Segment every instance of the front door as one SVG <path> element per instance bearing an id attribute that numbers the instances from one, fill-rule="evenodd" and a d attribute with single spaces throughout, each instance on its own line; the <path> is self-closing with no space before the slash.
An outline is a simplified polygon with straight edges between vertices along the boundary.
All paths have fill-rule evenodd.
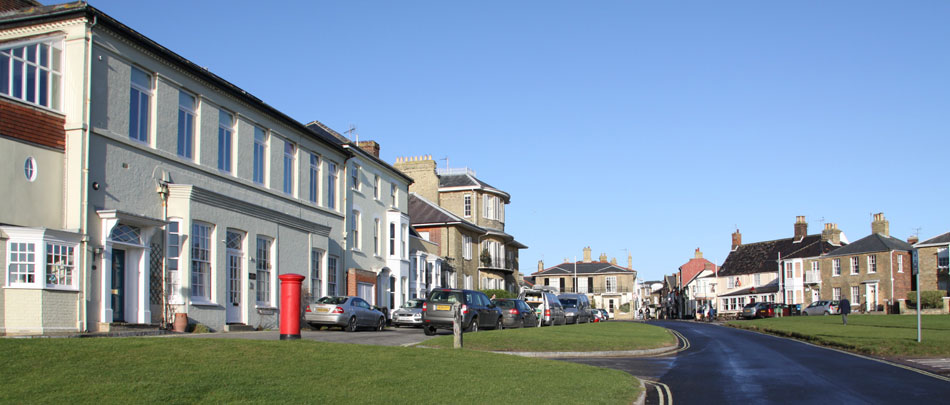
<path id="1" fill-rule="evenodd" d="M 226 315 L 226 323 L 243 323 L 242 316 L 243 312 L 242 297 L 242 291 L 243 282 L 242 277 L 243 271 L 243 234 L 236 232 L 228 231 L 226 240 L 227 246 L 226 268 L 227 270 L 227 292 Z"/>
<path id="2" fill-rule="evenodd" d="M 125 280 L 125 251 L 116 249 L 112 250 L 112 269 L 111 304 L 113 311 L 113 322 L 124 322 L 125 296 L 124 288 Z"/>
<path id="3" fill-rule="evenodd" d="M 877 308 L 877 299 L 878 301 L 877 292 L 877 284 L 867 284 L 866 295 L 866 306 L 865 311 L 875 311 Z"/>

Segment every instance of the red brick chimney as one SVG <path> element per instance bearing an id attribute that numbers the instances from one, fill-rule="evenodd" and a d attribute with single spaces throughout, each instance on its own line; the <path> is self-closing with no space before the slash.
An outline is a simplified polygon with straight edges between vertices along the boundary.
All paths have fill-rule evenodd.
<path id="1" fill-rule="evenodd" d="M 807 223 L 805 220 L 805 216 L 797 216 L 796 221 L 794 225 L 794 241 L 802 241 L 807 234 Z"/>
<path id="2" fill-rule="evenodd" d="M 379 158 L 380 146 L 377 142 L 371 140 L 369 141 L 358 141 L 358 147 L 364 151 L 372 155 L 377 158 Z"/>
<path id="3" fill-rule="evenodd" d="M 734 251 L 742 244 L 741 239 L 741 234 L 739 230 L 738 229 L 733 233 L 732 234 L 732 245 L 731 250 Z"/>
<path id="4" fill-rule="evenodd" d="M 919 237 L 915 235 L 912 235 L 908 237 L 907 242 L 912 245 L 913 245 L 919 242 Z"/>

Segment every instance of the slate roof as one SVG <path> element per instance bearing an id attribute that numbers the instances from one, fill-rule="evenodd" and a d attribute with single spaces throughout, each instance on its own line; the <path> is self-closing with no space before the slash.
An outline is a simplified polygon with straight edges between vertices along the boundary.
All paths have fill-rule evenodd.
<path id="1" fill-rule="evenodd" d="M 508 245 L 515 247 L 519 249 L 526 249 L 529 247 L 523 244 L 522 244 L 514 239 L 514 236 L 501 231 L 486 228 L 486 234 L 501 237 L 508 241 Z"/>
<path id="2" fill-rule="evenodd" d="M 608 262 L 584 262 L 567 262 L 533 273 L 532 276 L 569 275 L 575 274 L 575 263 L 576 265 L 576 274 L 580 275 L 601 274 L 615 274 L 620 273 L 636 275 L 636 270 L 630 269 L 612 264 Z"/>
<path id="3" fill-rule="evenodd" d="M 411 184 L 413 183 L 413 179 L 383 160 L 365 151 L 352 141 L 318 120 L 313 120 L 305 126 L 319 137 L 327 142 L 334 144 L 348 150 L 352 153 L 374 161 L 378 164 L 388 169 L 391 173 L 403 178 Z"/>
<path id="4" fill-rule="evenodd" d="M 777 293 L 779 290 L 778 280 L 777 279 L 765 285 L 756 287 L 750 287 L 740 290 L 735 291 L 727 294 L 719 295 L 719 297 L 727 297 L 749 295 L 756 294 L 773 293 Z M 752 288 L 755 288 L 755 293 L 751 292 Z"/>
<path id="5" fill-rule="evenodd" d="M 827 256 L 832 257 L 866 253 L 881 252 L 896 250 L 910 251 L 915 248 L 905 241 L 889 236 L 885 236 L 882 234 L 874 233 L 836 250 Z"/>
<path id="6" fill-rule="evenodd" d="M 842 249 L 840 247 L 821 241 L 821 234 L 806 235 L 797 243 L 794 238 L 788 238 L 745 244 L 741 245 L 729 254 L 718 272 L 719 276 L 762 273 L 779 271 L 777 261 L 780 252 L 782 258 L 813 257 Z"/>
<path id="7" fill-rule="evenodd" d="M 409 210 L 410 221 L 413 226 L 430 225 L 456 225 L 468 228 L 480 233 L 485 233 L 486 230 L 470 222 L 465 220 L 429 201 L 415 193 L 409 193 Z"/>
<path id="8" fill-rule="evenodd" d="M 510 196 L 509 194 L 482 181 L 469 173 L 454 173 L 450 174 L 439 174 L 439 188 L 446 188 L 463 187 L 478 188 L 487 190 L 502 194 L 510 200 Z"/>
<path id="9" fill-rule="evenodd" d="M 942 234 L 914 245 L 916 247 L 924 247 L 932 245 L 945 245 L 950 244 L 950 232 Z"/>

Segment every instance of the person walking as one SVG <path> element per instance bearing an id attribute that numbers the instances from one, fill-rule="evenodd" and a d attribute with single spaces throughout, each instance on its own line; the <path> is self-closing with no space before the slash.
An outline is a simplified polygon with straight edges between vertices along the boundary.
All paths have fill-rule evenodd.
<path id="1" fill-rule="evenodd" d="M 843 325 L 847 326 L 847 317 L 851 310 L 851 304 L 847 298 L 843 298 L 839 300 L 839 306 L 840 312 L 842 316 Z"/>

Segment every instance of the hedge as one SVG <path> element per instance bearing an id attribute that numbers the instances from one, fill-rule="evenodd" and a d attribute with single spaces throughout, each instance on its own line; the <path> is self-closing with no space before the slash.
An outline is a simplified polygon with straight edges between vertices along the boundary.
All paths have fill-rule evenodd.
<path id="1" fill-rule="evenodd" d="M 947 294 L 943 291 L 936 290 L 938 291 L 921 291 L 921 309 L 943 309 L 943 298 Z M 917 291 L 908 291 L 906 305 L 909 307 L 916 307 Z"/>
<path id="2" fill-rule="evenodd" d="M 486 294 L 490 299 L 494 294 L 496 298 L 517 298 L 517 294 L 501 289 L 489 289 L 485 290 L 479 290 Z"/>

